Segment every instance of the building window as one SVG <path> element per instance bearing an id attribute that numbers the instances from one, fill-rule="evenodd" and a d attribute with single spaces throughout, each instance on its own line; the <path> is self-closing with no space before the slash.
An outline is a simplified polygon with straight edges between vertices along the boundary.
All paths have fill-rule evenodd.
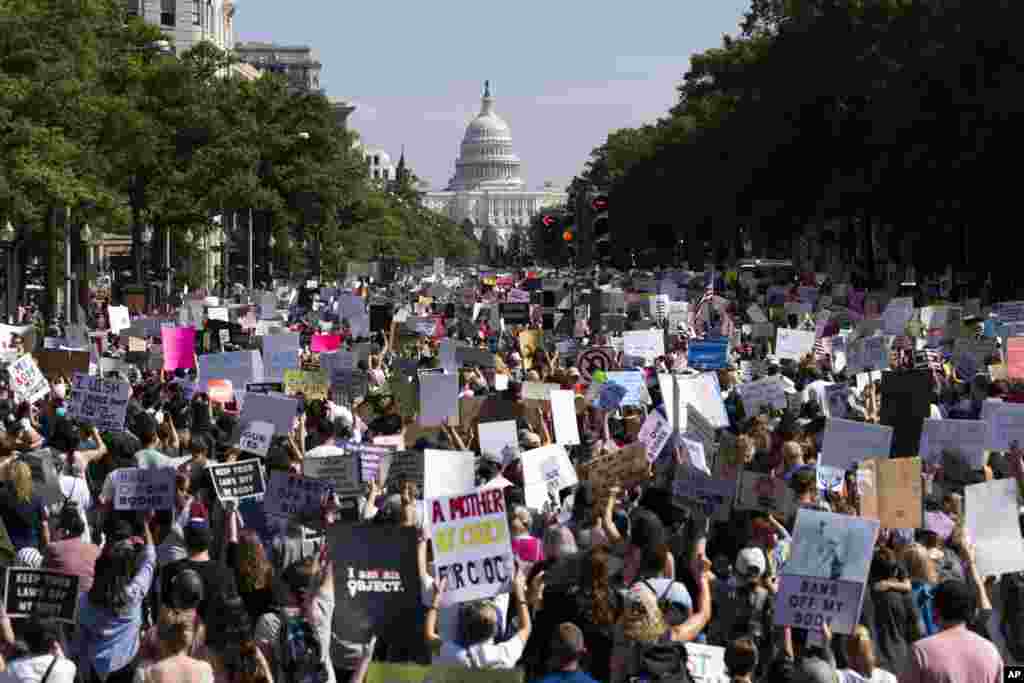
<path id="1" fill-rule="evenodd" d="M 192 22 L 194 26 L 202 26 L 202 8 L 201 4 L 202 0 L 192 0 Z"/>
<path id="2" fill-rule="evenodd" d="M 373 172 L 373 176 L 376 180 L 377 179 L 380 177 L 380 173 L 379 169 L 374 169 Z"/>
<path id="3" fill-rule="evenodd" d="M 127 16 L 141 16 L 141 0 L 125 0 L 125 8 Z"/>
<path id="4" fill-rule="evenodd" d="M 380 164 L 380 159 L 379 155 L 374 155 L 373 160 L 373 165 L 377 166 L 378 165 Z"/>
<path id="5" fill-rule="evenodd" d="M 176 0 L 161 0 L 161 12 L 160 19 L 161 25 L 168 26 L 174 26 L 175 24 Z"/>

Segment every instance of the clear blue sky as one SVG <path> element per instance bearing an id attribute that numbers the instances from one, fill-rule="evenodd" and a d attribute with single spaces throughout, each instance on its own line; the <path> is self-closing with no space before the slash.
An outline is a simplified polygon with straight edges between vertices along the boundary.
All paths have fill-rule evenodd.
<path id="1" fill-rule="evenodd" d="M 237 0 L 236 28 L 239 39 L 308 44 L 318 51 L 323 65 L 322 85 L 329 95 L 349 99 L 359 106 L 349 122 L 366 144 L 383 146 L 397 161 L 403 143 L 410 168 L 439 190 L 451 176 L 465 126 L 479 110 L 483 81 L 490 78 L 498 112 L 511 126 L 515 151 L 523 161 L 524 175 L 531 190 L 548 179 L 563 187 L 581 169 L 592 149 L 601 144 L 611 130 L 655 120 L 676 101 L 675 87 L 687 69 L 691 54 L 719 45 L 724 33 L 734 33 L 750 0 L 635 0 L 628 2 L 561 0 L 522 0 L 507 2 L 437 0 L 433 2 L 309 0 L 278 2 L 271 0 Z"/>

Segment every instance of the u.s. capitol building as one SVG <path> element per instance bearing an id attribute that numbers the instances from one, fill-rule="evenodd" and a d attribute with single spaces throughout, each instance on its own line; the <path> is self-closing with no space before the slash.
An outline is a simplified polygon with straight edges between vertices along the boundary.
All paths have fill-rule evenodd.
<path id="1" fill-rule="evenodd" d="M 455 164 L 455 173 L 445 190 L 425 193 L 423 201 L 427 208 L 446 215 L 455 222 L 464 223 L 467 219 L 472 222 L 477 237 L 481 238 L 485 229 L 492 226 L 500 246 L 504 247 L 515 226 L 527 226 L 535 214 L 545 207 L 563 204 L 566 199 L 566 193 L 547 183 L 540 191 L 527 191 L 521 175 L 521 161 L 513 151 L 510 126 L 494 112 L 494 100 L 490 91 L 489 82 L 485 82 L 481 111 L 468 125 L 461 144 L 460 155 Z"/>

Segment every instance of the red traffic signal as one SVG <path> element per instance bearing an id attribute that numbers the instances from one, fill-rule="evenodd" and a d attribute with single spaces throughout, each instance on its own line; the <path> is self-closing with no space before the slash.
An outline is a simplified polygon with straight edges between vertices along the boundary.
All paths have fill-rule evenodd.
<path id="1" fill-rule="evenodd" d="M 544 215 L 541 220 L 543 226 L 549 228 L 555 225 L 557 221 L 553 216 L 549 215 Z"/>
<path id="2" fill-rule="evenodd" d="M 572 230 L 566 230 L 562 233 L 562 237 L 565 242 L 572 242 L 574 238 L 574 234 Z"/>
<path id="3" fill-rule="evenodd" d="M 608 195 L 598 195 L 592 199 L 591 204 L 592 209 L 596 212 L 600 212 L 607 211 L 609 207 Z"/>

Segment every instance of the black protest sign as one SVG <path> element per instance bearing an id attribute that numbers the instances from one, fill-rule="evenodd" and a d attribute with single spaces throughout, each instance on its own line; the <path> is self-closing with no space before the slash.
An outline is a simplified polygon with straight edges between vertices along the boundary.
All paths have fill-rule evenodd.
<path id="1" fill-rule="evenodd" d="M 327 537 L 329 555 L 334 564 L 335 586 L 334 634 L 342 641 L 366 643 L 375 635 L 404 649 L 423 641 L 421 629 L 409 628 L 418 622 L 420 587 L 417 563 L 417 529 L 387 525 L 351 525 L 339 524 L 331 527 Z"/>
<path id="2" fill-rule="evenodd" d="M 265 493 L 265 482 L 260 459 L 249 459 L 238 462 L 210 465 L 209 469 L 216 493 L 219 501 L 224 502 L 231 500 L 238 501 L 261 496 Z"/>
<path id="3" fill-rule="evenodd" d="M 529 323 L 530 319 L 529 303 L 501 303 L 499 307 L 500 315 L 504 320 L 506 324 L 515 325 L 524 325 Z"/>
<path id="4" fill-rule="evenodd" d="M 933 381 L 930 370 L 899 371 L 884 371 L 882 378 L 880 420 L 881 424 L 893 427 L 892 452 L 899 457 L 911 457 L 917 455 L 925 418 L 929 418 L 933 396 Z"/>
<path id="5" fill-rule="evenodd" d="M 267 394 L 275 393 L 284 394 L 284 384 L 281 382 L 262 382 L 260 383 L 246 383 L 246 392 L 266 395 Z"/>
<path id="6" fill-rule="evenodd" d="M 483 368 L 495 368 L 495 355 L 488 350 L 474 347 L 468 347 L 460 346 L 456 348 L 456 361 L 459 366 L 468 365 L 474 365 Z"/>
<path id="7" fill-rule="evenodd" d="M 79 594 L 79 577 L 54 571 L 19 567 L 8 567 L 6 571 L 4 601 L 7 617 L 14 618 L 58 619 L 63 622 L 73 624 L 77 622 L 77 610 Z"/>

